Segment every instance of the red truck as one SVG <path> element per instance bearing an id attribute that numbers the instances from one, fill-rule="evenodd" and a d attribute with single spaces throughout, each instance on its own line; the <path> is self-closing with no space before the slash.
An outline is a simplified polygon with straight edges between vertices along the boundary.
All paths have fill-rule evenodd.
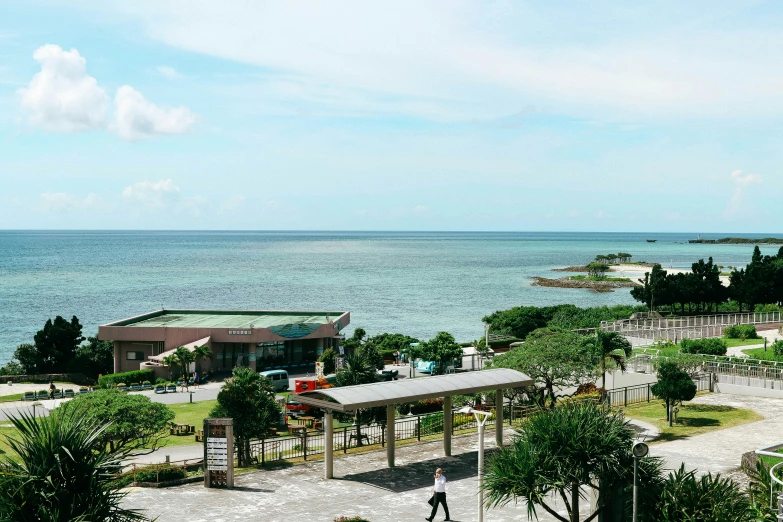
<path id="1" fill-rule="evenodd" d="M 293 393 L 289 395 L 286 404 L 286 413 L 290 416 L 294 416 L 307 415 L 316 417 L 321 415 L 320 409 L 307 405 L 296 402 L 295 395 L 299 393 L 332 387 L 333 386 L 324 379 L 307 378 L 305 379 L 295 379 L 295 389 Z"/>

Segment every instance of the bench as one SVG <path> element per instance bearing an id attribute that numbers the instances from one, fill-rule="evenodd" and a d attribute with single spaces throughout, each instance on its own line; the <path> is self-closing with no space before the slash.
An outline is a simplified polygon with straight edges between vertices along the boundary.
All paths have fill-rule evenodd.
<path id="1" fill-rule="evenodd" d="M 74 396 L 74 391 L 71 389 L 69 389 L 64 391 L 64 396 L 67 398 L 73 398 Z"/>
<path id="2" fill-rule="evenodd" d="M 25 401 L 29 400 L 33 401 L 36 400 L 36 394 L 33 392 L 25 392 L 23 396 L 23 400 Z"/>

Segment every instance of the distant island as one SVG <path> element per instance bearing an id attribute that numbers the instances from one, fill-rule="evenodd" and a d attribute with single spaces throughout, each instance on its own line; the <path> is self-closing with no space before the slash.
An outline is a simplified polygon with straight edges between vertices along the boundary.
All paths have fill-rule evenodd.
<path id="1" fill-rule="evenodd" d="M 783 245 L 783 239 L 770 237 L 764 238 L 755 238 L 729 237 L 718 239 L 701 239 L 701 238 L 690 240 L 689 243 L 698 244 L 760 244 Z"/>

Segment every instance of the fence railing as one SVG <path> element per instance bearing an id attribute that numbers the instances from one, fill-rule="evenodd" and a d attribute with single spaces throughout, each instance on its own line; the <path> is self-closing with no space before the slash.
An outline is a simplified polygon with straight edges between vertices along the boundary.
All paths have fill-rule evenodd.
<path id="1" fill-rule="evenodd" d="M 618 332 L 628 337 L 639 339 L 678 341 L 684 339 L 693 339 L 723 336 L 724 331 L 727 327 L 740 324 L 772 324 L 781 322 L 781 312 L 736 313 L 693 316 L 683 316 L 663 318 L 630 319 L 611 322 L 601 321 L 601 330 Z"/>
<path id="2" fill-rule="evenodd" d="M 647 384 L 639 385 L 609 390 L 605 392 L 606 399 L 608 406 L 626 406 L 633 404 L 645 402 L 659 399 L 652 391 L 652 386 L 656 383 L 649 383 Z M 712 391 L 714 383 L 712 374 L 702 374 L 693 379 L 697 387 L 697 391 Z"/>
<path id="3" fill-rule="evenodd" d="M 250 442 L 250 458 L 260 464 L 288 459 L 301 458 L 305 460 L 315 455 L 323 454 L 326 441 L 324 432 L 320 431 L 303 432 L 299 435 L 276 438 L 255 440 Z M 384 448 L 387 443 L 386 425 L 372 424 L 358 428 L 354 425 L 333 429 L 333 451 L 346 453 L 352 448 L 371 445 L 380 445 Z M 395 419 L 395 441 L 413 440 L 444 433 L 444 416 L 442 412 L 416 415 Z M 452 434 L 479 428 L 474 415 L 462 413 L 455 410 L 452 414 Z M 504 407 L 503 424 L 508 426 L 537 410 L 536 406 L 515 405 L 511 407 L 507 405 Z M 490 422 L 494 422 L 494 407 L 484 406 L 484 410 L 491 411 Z M 238 449 L 235 444 L 235 454 Z"/>
<path id="4" fill-rule="evenodd" d="M 154 472 L 155 482 L 161 482 L 160 477 L 161 472 L 165 473 L 172 468 L 181 468 L 186 475 L 187 471 L 203 466 L 203 458 L 196 458 L 194 459 L 186 459 L 174 461 L 168 461 L 161 463 L 133 463 L 123 470 L 127 473 L 132 473 L 133 478 L 133 482 L 146 482 L 141 478 L 151 477 Z"/>

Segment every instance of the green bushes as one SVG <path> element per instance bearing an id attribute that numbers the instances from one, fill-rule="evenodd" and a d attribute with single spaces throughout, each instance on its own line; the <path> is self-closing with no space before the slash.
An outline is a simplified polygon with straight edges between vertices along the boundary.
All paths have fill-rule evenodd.
<path id="1" fill-rule="evenodd" d="M 139 383 L 146 380 L 148 381 L 154 378 L 154 372 L 151 370 L 137 370 L 128 372 L 105 375 L 98 379 L 98 383 L 101 388 L 110 388 L 120 383 Z"/>
<path id="2" fill-rule="evenodd" d="M 776 340 L 771 346 L 773 352 L 776 357 L 783 357 L 783 340 Z"/>
<path id="3" fill-rule="evenodd" d="M 681 352 L 685 353 L 709 355 L 717 355 L 719 356 L 726 355 L 727 349 L 727 344 L 723 339 L 715 338 L 707 338 L 703 339 L 683 339 L 680 343 L 680 348 Z"/>
<path id="4" fill-rule="evenodd" d="M 759 338 L 759 336 L 754 325 L 744 325 L 736 325 L 728 327 L 724 330 L 724 336 L 729 339 L 755 339 Z"/>
<path id="5" fill-rule="evenodd" d="M 135 472 L 136 482 L 166 482 L 186 478 L 187 474 L 186 470 L 184 468 L 168 465 L 153 465 L 142 468 L 138 468 Z"/>

